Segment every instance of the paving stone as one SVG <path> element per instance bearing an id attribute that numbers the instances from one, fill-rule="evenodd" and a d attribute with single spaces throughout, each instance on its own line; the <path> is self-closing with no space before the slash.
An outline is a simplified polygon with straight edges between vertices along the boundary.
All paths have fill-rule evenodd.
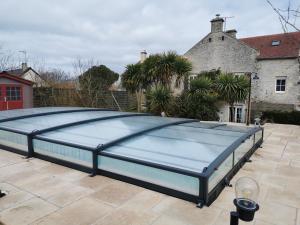
<path id="1" fill-rule="evenodd" d="M 138 193 L 142 191 L 143 189 L 134 185 L 132 185 L 122 182 L 118 181 L 114 181 L 114 182 L 110 184 L 98 191 L 91 195 L 91 197 L 92 197 L 115 206 L 118 206 L 122 204 L 127 201 Z"/>
<path id="2" fill-rule="evenodd" d="M 17 204 L 10 208 L 1 212 L 0 213 L 0 221 L 6 225 L 25 225 L 29 224 L 38 219 L 43 217 L 56 210 L 57 210 L 57 207 L 39 198 L 34 198 L 27 201 Z"/>
<path id="3" fill-rule="evenodd" d="M 94 224 L 98 220 L 108 214 L 113 210 L 111 206 L 108 205 L 91 198 L 84 198 L 77 201 L 76 202 L 65 207 L 34 222 L 30 225 L 85 225 Z"/>

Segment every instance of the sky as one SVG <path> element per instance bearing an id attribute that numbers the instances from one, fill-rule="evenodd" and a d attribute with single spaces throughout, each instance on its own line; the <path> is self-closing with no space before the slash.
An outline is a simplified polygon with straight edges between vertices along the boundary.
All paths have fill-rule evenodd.
<path id="1" fill-rule="evenodd" d="M 218 12 L 222 16 L 231 17 L 226 24 L 227 29 L 237 29 L 237 38 L 277 33 L 281 33 L 282 29 L 277 16 L 265 0 L 150 0 L 41 0 L 0 0 L 1 9 L 0 32 L 0 55 L 9 51 L 19 62 L 24 60 L 24 54 L 19 51 L 26 51 L 28 64 L 32 66 L 61 69 L 72 73 L 74 62 L 79 59 L 86 60 L 92 59 L 96 62 L 103 64 L 117 72 L 122 73 L 126 65 L 138 61 L 142 50 L 146 51 L 151 54 L 172 50 L 180 54 L 184 54 L 190 48 L 210 32 L 210 21 Z M 286 8 L 288 0 L 271 0 L 276 7 Z M 292 5 L 300 5 L 300 0 L 291 0 Z"/>

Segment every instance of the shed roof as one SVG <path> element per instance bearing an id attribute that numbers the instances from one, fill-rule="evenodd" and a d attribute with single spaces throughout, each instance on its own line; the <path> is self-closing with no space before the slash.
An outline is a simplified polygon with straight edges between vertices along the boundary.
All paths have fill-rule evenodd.
<path id="1" fill-rule="evenodd" d="M 34 82 L 27 80 L 17 76 L 11 74 L 5 71 L 1 72 L 0 73 L 0 77 L 6 78 L 12 80 L 17 81 L 17 82 L 25 84 L 31 86 L 35 83 Z"/>

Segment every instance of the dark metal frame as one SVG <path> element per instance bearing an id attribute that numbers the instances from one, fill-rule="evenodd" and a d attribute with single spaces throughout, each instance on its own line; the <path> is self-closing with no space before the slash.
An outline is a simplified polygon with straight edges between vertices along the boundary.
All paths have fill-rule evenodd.
<path id="1" fill-rule="evenodd" d="M 128 114 L 96 118 L 80 121 L 52 127 L 41 130 L 38 130 L 28 133 L 12 129 L 0 127 L 0 130 L 5 130 L 11 132 L 22 134 L 27 136 L 28 144 L 28 148 L 27 157 L 35 157 L 68 167 L 83 171 L 89 173 L 93 176 L 99 174 L 120 180 L 143 187 L 179 198 L 189 201 L 197 203 L 199 207 L 206 205 L 210 205 L 217 197 L 230 180 L 263 142 L 263 129 L 259 127 L 254 128 L 250 130 L 232 144 L 207 167 L 200 173 L 190 171 L 182 169 L 141 160 L 123 156 L 115 155 L 103 150 L 140 135 L 166 127 L 176 125 L 199 121 L 195 120 L 187 119 L 156 126 L 126 136 L 97 147 L 93 148 L 72 143 L 56 140 L 40 136 L 39 135 L 43 133 L 53 131 L 59 129 L 83 124 L 102 120 L 133 116 L 145 116 L 150 114 L 135 114 Z M 189 176 L 194 177 L 199 179 L 199 195 L 193 195 L 151 183 L 137 179 L 122 175 L 103 170 L 98 168 L 98 156 L 102 156 L 142 165 L 167 171 Z M 33 139 L 46 141 L 52 143 L 59 144 L 84 150 L 89 151 L 93 154 L 93 159 L 91 167 L 86 166 L 49 156 L 34 152 Z M 210 192 L 208 190 L 208 182 L 209 178 L 218 167 L 233 153 L 233 157 L 236 148 L 243 143 L 246 139 L 250 137 L 262 129 L 262 138 L 254 143 L 251 149 L 242 157 Z M 26 152 L 6 146 L 0 144 L 0 148 L 20 154 L 25 155 Z M 214 126 L 206 129 L 213 129 L 219 126 Z M 75 110 L 78 111 L 89 111 L 89 109 L 85 110 Z M 44 114 L 45 115 L 55 114 L 56 113 Z M 67 112 L 75 112 L 73 110 Z M 31 117 L 30 116 L 26 116 L 25 118 Z M 32 117 L 38 115 L 32 115 Z M 21 119 L 20 117 L 15 119 Z"/>

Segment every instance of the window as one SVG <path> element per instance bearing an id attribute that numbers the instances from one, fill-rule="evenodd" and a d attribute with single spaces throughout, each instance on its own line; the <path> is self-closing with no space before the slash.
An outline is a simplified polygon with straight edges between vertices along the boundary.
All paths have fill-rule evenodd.
<path id="1" fill-rule="evenodd" d="M 212 38 L 209 38 L 208 41 L 211 42 L 212 40 Z"/>
<path id="2" fill-rule="evenodd" d="M 225 38 L 225 37 L 223 35 L 221 38 L 223 42 Z"/>
<path id="3" fill-rule="evenodd" d="M 278 40 L 273 40 L 272 42 L 272 46 L 276 46 L 280 45 L 280 41 Z"/>
<path id="4" fill-rule="evenodd" d="M 280 77 L 282 78 L 277 78 L 276 81 L 276 92 L 285 92 L 286 88 L 286 78 L 284 78 Z"/>
<path id="5" fill-rule="evenodd" d="M 19 87 L 6 87 L 6 97 L 7 101 L 14 101 L 21 100 L 21 88 Z"/>
<path id="6" fill-rule="evenodd" d="M 189 79 L 191 80 L 189 81 L 195 80 L 197 77 L 197 75 L 190 75 Z"/>

